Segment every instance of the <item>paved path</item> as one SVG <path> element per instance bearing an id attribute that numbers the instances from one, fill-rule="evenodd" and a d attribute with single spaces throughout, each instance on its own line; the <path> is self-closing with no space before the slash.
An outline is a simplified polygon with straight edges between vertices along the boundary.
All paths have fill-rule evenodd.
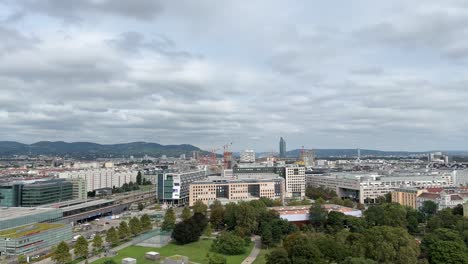
<path id="1" fill-rule="evenodd" d="M 261 240 L 260 236 L 254 236 L 253 239 L 255 243 L 255 244 L 250 254 L 242 263 L 243 264 L 250 264 L 254 262 L 258 255 L 260 251 L 261 247 Z"/>

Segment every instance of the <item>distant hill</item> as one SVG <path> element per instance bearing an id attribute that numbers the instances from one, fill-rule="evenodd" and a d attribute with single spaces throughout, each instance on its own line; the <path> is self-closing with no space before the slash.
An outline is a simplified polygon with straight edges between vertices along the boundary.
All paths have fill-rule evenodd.
<path id="1" fill-rule="evenodd" d="M 408 151 L 384 151 L 378 150 L 360 149 L 361 156 L 377 156 L 381 157 L 396 156 L 410 156 L 428 154 L 435 151 L 412 152 Z M 314 149 L 315 157 L 357 157 L 357 149 Z M 464 156 L 468 155 L 468 151 L 440 151 L 449 155 Z M 287 157 L 297 157 L 300 155 L 301 149 L 296 149 L 287 152 Z"/>
<path id="2" fill-rule="evenodd" d="M 192 145 L 187 144 L 175 145 L 163 145 L 155 143 L 141 142 L 137 142 L 118 144 L 100 144 L 88 142 L 77 142 L 69 143 L 61 141 L 53 142 L 47 141 L 43 141 L 32 144 L 25 144 L 9 141 L 0 141 L 0 156 L 26 155 L 30 155 L 34 156 L 38 155 L 67 156 L 78 158 L 104 158 L 130 156 L 141 157 L 145 155 L 155 157 L 159 157 L 163 155 L 170 157 L 177 157 L 182 154 L 191 155 L 191 151 L 199 151 L 205 155 L 206 152 Z"/>

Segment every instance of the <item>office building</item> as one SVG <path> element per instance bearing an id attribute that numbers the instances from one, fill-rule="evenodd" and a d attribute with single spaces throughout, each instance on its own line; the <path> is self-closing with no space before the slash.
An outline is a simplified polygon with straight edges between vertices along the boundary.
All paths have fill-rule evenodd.
<path id="1" fill-rule="evenodd" d="M 279 144 L 279 157 L 282 158 L 286 158 L 286 142 L 281 136 Z"/>
<path id="2" fill-rule="evenodd" d="M 70 200 L 73 198 L 73 184 L 70 182 L 63 179 L 46 179 L 44 180 L 33 180 L 4 183 L 0 185 L 0 206 L 7 207 L 34 207 L 46 204 Z"/>
<path id="3" fill-rule="evenodd" d="M 52 208 L 19 208 L 11 207 L 9 208 L 0 208 L 0 239 L 0 254 L 9 256 L 26 255 L 31 255 L 36 251 L 45 249 L 56 245 L 62 241 L 69 241 L 72 237 L 72 225 L 61 223 L 62 215 L 61 210 Z"/>
<path id="4" fill-rule="evenodd" d="M 206 178 L 206 170 L 193 170 L 195 171 L 179 172 L 163 172 L 158 174 L 157 191 L 157 196 L 160 203 L 166 203 L 174 205 L 184 205 L 189 203 L 189 185 L 193 182 L 202 180 Z"/>
<path id="5" fill-rule="evenodd" d="M 254 163 L 255 161 L 255 151 L 253 150 L 246 150 L 242 152 L 241 151 L 240 158 L 240 162 L 243 163 Z"/>
<path id="6" fill-rule="evenodd" d="M 190 200 L 189 205 L 193 206 L 195 202 L 199 200 L 208 205 L 217 200 L 221 201 L 223 203 L 254 200 L 263 197 L 274 199 L 283 199 L 284 182 L 283 178 L 277 176 L 263 179 L 245 179 L 231 180 L 220 177 L 211 178 L 207 180 L 194 182 L 190 184 Z"/>
<path id="7" fill-rule="evenodd" d="M 72 195 L 74 200 L 83 200 L 87 198 L 87 184 L 85 180 L 86 179 L 77 178 L 73 178 L 71 179 L 67 179 L 68 182 L 69 180 L 72 184 L 72 191 L 73 189 Z"/>
<path id="8" fill-rule="evenodd" d="M 305 169 L 306 168 L 297 166 L 295 167 L 285 167 L 284 170 L 285 180 L 286 184 L 285 187 L 286 193 L 286 197 L 293 198 L 301 198 L 305 197 L 305 188 L 306 184 L 305 175 Z"/>

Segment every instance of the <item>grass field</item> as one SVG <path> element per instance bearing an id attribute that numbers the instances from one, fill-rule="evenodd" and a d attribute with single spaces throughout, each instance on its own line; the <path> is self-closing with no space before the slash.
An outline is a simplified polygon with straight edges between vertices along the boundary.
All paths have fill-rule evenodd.
<path id="1" fill-rule="evenodd" d="M 126 257 L 132 257 L 136 259 L 138 264 L 153 264 L 156 262 L 149 261 L 144 258 L 144 254 L 149 251 L 154 251 L 160 253 L 162 257 L 166 257 L 174 255 L 183 255 L 189 257 L 189 260 L 194 262 L 201 263 L 207 263 L 206 257 L 207 253 L 211 253 L 210 248 L 213 240 L 199 240 L 199 241 L 192 243 L 184 245 L 177 245 L 172 243 L 164 247 L 160 248 L 153 248 L 134 246 L 126 248 L 118 252 L 118 256 L 111 258 L 118 263 L 121 263 L 121 260 Z M 240 264 L 250 253 L 254 244 L 252 242 L 247 249 L 246 247 L 246 253 L 242 255 L 231 256 L 227 256 L 227 264 Z M 96 264 L 101 264 L 107 259 L 101 259 L 92 263 Z"/>

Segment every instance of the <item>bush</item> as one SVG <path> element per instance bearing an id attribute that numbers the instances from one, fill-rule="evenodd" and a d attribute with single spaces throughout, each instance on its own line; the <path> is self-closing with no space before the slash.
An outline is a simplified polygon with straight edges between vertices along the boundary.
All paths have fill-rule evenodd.
<path id="1" fill-rule="evenodd" d="M 213 242 L 212 246 L 212 250 L 219 253 L 229 255 L 237 255 L 245 253 L 245 243 L 244 239 L 232 233 L 228 232 L 224 232 Z"/>

